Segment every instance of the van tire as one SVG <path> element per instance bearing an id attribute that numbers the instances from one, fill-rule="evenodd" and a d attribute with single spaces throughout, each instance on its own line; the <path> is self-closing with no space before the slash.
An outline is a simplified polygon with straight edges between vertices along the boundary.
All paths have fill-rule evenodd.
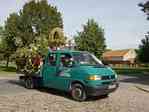
<path id="1" fill-rule="evenodd" d="M 87 97 L 87 95 L 85 89 L 82 84 L 76 83 L 72 85 L 71 90 L 71 95 L 74 100 L 78 101 L 82 102 L 80 101 L 85 101 Z"/>
<path id="2" fill-rule="evenodd" d="M 25 81 L 25 88 L 29 89 L 33 89 L 34 87 L 33 80 L 29 78 L 28 77 Z"/>

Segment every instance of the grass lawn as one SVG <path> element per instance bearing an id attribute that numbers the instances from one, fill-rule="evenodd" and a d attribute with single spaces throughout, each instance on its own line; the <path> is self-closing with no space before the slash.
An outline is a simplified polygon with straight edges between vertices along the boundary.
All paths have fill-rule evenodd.
<path id="1" fill-rule="evenodd" d="M 0 76 L 12 76 L 16 75 L 16 69 L 15 65 L 9 65 L 9 67 L 7 69 L 4 64 L 0 64 Z"/>
<path id="2" fill-rule="evenodd" d="M 116 72 L 118 74 L 148 74 L 149 76 L 149 67 L 145 67 L 147 68 L 113 68 Z"/>

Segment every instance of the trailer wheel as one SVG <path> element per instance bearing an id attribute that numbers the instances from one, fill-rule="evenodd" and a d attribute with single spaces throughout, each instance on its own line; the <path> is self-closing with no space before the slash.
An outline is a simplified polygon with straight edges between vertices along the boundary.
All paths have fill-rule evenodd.
<path id="1" fill-rule="evenodd" d="M 25 80 L 25 88 L 29 89 L 33 89 L 34 87 L 33 80 L 28 78 L 28 79 Z"/>

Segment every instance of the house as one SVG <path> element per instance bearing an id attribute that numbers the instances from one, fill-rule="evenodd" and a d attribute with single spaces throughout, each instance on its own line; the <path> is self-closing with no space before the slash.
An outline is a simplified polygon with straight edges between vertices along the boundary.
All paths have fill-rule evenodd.
<path id="1" fill-rule="evenodd" d="M 102 57 L 104 62 L 111 64 L 134 64 L 136 60 L 136 55 L 137 57 L 136 51 L 133 49 L 126 49 L 122 50 L 118 50 L 108 51 L 104 53 L 103 53 Z"/>

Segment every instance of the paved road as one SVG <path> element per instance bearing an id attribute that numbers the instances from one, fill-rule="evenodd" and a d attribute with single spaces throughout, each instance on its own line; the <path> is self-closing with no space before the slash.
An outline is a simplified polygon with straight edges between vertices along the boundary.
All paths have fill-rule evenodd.
<path id="1" fill-rule="evenodd" d="M 33 90 L 29 90 L 23 87 L 23 86 L 20 82 L 18 78 L 18 76 L 13 76 L 15 77 L 0 77 L 0 95 L 7 94 L 14 94 L 27 92 L 31 91 L 35 91 Z M 149 75 L 141 75 L 143 76 L 139 75 L 140 76 L 136 75 L 120 75 L 118 78 L 120 82 L 120 87 L 119 89 L 123 88 L 139 86 L 140 87 L 144 87 L 148 89 L 149 91 Z"/>
<path id="2" fill-rule="evenodd" d="M 24 88 L 23 85 L 21 85 L 19 80 L 18 77 L 0 77 L 0 95 L 5 95 L 9 94 L 7 95 L 13 94 L 22 93 L 30 91 L 30 90 Z"/>
<path id="3" fill-rule="evenodd" d="M 32 90 L 28 90 L 21 86 L 16 77 L 4 78 L 0 78 L 0 112 L 51 112 L 55 112 L 53 111 L 60 112 L 90 112 L 149 112 L 149 93 L 141 90 L 135 87 L 136 85 L 144 88 L 149 88 L 149 75 L 147 75 L 143 76 L 143 75 L 139 76 L 131 75 L 133 76 L 127 75 L 121 75 L 119 78 L 120 82 L 120 86 L 118 90 L 110 95 L 109 97 L 105 99 L 101 98 L 92 98 L 85 102 L 77 102 L 72 100 L 66 93 L 62 93 L 56 92 L 50 90 L 44 91 Z"/>

